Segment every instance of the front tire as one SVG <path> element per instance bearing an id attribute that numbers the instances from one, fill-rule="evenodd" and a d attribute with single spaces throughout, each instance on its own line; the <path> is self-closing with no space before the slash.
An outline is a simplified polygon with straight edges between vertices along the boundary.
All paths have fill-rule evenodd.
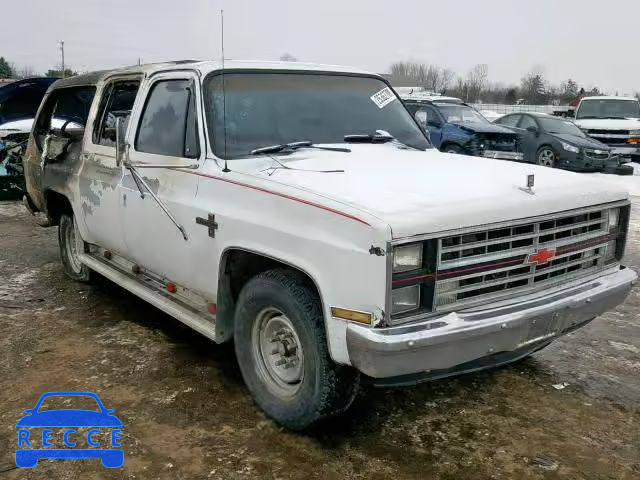
<path id="1" fill-rule="evenodd" d="M 542 146 L 538 151 L 536 155 L 536 159 L 538 164 L 542 166 L 546 166 L 552 168 L 556 167 L 558 156 L 555 151 L 551 147 L 547 146 Z"/>
<path id="2" fill-rule="evenodd" d="M 278 269 L 264 272 L 251 279 L 243 288 L 238 298 L 234 329 L 236 355 L 245 383 L 259 406 L 277 422 L 292 430 L 301 430 L 324 418 L 342 413 L 351 405 L 359 387 L 359 373 L 352 368 L 335 364 L 329 356 L 321 303 L 317 293 L 301 274 L 294 271 Z"/>
<path id="3" fill-rule="evenodd" d="M 58 234 L 60 253 L 62 263 L 65 274 L 72 279 L 79 282 L 90 282 L 90 269 L 79 260 L 79 253 L 84 252 L 84 244 L 76 225 L 74 215 L 65 213 L 61 215 L 59 226 Z"/>

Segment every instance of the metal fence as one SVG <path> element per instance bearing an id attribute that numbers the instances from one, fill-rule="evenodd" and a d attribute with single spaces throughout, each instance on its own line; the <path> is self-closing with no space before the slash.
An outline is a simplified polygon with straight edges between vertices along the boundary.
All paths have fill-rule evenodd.
<path id="1" fill-rule="evenodd" d="M 512 105 L 498 104 L 477 103 L 471 105 L 478 110 L 488 110 L 500 114 L 531 112 L 544 113 L 551 114 L 555 111 L 567 110 L 569 108 L 565 106 L 543 105 Z"/>

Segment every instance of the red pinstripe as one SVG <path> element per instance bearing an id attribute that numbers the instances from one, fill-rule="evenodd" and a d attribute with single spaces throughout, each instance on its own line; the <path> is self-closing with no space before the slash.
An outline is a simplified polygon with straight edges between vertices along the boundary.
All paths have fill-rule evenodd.
<path id="1" fill-rule="evenodd" d="M 219 177 L 194 171 L 179 170 L 181 172 L 199 176 L 244 187 L 290 200 L 307 205 L 345 217 L 371 227 L 369 223 L 359 218 L 344 212 L 293 196 L 277 192 L 260 187 L 229 179 Z"/>

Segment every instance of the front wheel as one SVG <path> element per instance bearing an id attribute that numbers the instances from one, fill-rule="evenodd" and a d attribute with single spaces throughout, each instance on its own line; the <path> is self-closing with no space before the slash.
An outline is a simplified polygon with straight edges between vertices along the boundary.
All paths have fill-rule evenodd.
<path id="1" fill-rule="evenodd" d="M 557 159 L 558 157 L 554 150 L 551 147 L 545 146 L 539 149 L 537 153 L 537 163 L 542 166 L 546 166 L 552 168 L 556 166 Z"/>
<path id="2" fill-rule="evenodd" d="M 90 269 L 79 260 L 79 253 L 84 252 L 84 242 L 81 237 L 79 232 L 73 215 L 63 214 L 60 219 L 58 235 L 61 260 L 65 274 L 75 281 L 86 282 L 90 282 Z"/>
<path id="3" fill-rule="evenodd" d="M 315 291 L 302 275 L 294 271 L 279 269 L 264 272 L 251 279 L 244 287 L 239 295 L 235 317 L 235 351 L 245 383 L 259 406 L 273 419 L 287 428 L 301 430 L 324 418 L 342 413 L 349 407 L 356 395 L 359 384 L 359 373 L 349 367 L 337 365 L 332 360 L 328 352 L 324 321 L 320 299 Z"/>

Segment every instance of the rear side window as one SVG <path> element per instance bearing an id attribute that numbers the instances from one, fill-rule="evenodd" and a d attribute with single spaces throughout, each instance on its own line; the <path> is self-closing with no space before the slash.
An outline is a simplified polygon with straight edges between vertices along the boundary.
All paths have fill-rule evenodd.
<path id="1" fill-rule="evenodd" d="M 537 125 L 534 119 L 527 115 L 523 115 L 519 125 L 519 129 L 520 128 L 525 130 L 530 127 L 534 127 L 537 128 Z"/>
<path id="2" fill-rule="evenodd" d="M 152 87 L 142 114 L 136 140 L 135 147 L 137 151 L 166 156 L 194 158 L 199 156 L 199 151 L 197 139 L 197 125 L 193 84 L 190 80 L 169 80 L 156 82 Z"/>
<path id="3" fill-rule="evenodd" d="M 137 80 L 127 80 L 125 81 L 117 81 L 110 84 L 105 88 L 100 104 L 98 116 L 99 121 L 96 123 L 93 134 L 93 142 L 96 144 L 115 147 L 116 135 L 116 120 L 120 118 L 128 122 L 134 105 L 140 82 Z"/>
<path id="4" fill-rule="evenodd" d="M 515 127 L 518 123 L 518 122 L 521 117 L 521 115 L 509 115 L 499 119 L 494 122 L 505 126 L 511 127 Z"/>
<path id="5" fill-rule="evenodd" d="M 87 123 L 90 109 L 95 95 L 95 87 L 91 86 L 83 86 L 81 87 L 70 87 L 52 91 L 47 98 L 36 123 L 36 134 L 43 135 L 50 131 L 54 123 L 60 124 L 69 121 L 85 126 Z"/>

